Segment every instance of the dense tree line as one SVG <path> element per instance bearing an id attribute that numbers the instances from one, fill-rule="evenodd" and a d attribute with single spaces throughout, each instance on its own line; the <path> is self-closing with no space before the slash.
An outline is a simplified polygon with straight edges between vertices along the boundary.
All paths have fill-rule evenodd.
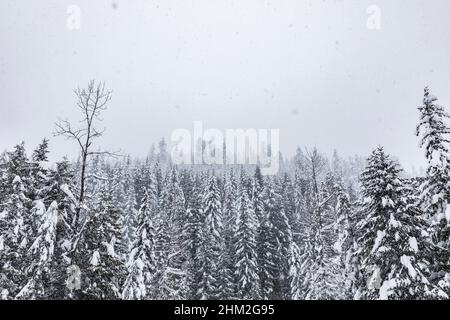
<path id="1" fill-rule="evenodd" d="M 365 162 L 358 157 L 343 159 L 335 152 L 330 160 L 317 150 L 298 150 L 293 159 L 283 161 L 280 172 L 275 176 L 263 176 L 258 166 L 175 166 L 171 164 L 164 140 L 143 160 L 127 157 L 114 160 L 101 153 L 95 154 L 85 150 L 79 161 L 64 160 L 55 164 L 48 163 L 49 144 L 46 139 L 28 156 L 23 142 L 0 156 L 0 298 L 5 299 L 448 299 L 450 294 L 450 210 L 448 206 L 450 195 L 449 128 L 446 123 L 447 114 L 426 87 L 417 130 L 428 164 L 426 176 L 411 177 L 404 173 L 397 162 L 380 147 L 376 148 Z"/>

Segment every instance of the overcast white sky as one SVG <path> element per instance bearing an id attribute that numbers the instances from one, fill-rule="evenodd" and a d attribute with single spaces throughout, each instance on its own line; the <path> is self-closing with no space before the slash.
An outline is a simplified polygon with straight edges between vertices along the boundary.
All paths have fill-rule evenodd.
<path id="1" fill-rule="evenodd" d="M 134 155 L 145 155 L 151 144 L 163 136 L 169 137 L 175 128 L 192 128 L 193 120 L 203 120 L 206 127 L 224 128 L 280 128 L 282 151 L 291 155 L 297 145 L 315 146 L 330 153 L 334 147 L 344 155 L 356 154 L 366 155 L 379 143 L 398 157 L 407 168 L 422 163 L 422 152 L 418 150 L 414 130 L 418 116 L 416 108 L 421 102 L 424 86 L 429 84 L 442 105 L 450 106 L 450 2 L 446 0 L 336 0 L 312 1 L 216 0 L 189 1 L 59 0 L 0 0 L 0 149 L 8 148 L 24 139 L 30 149 L 44 136 L 50 137 L 56 117 L 77 117 L 73 89 L 77 86 L 83 86 L 92 78 L 104 80 L 115 93 L 104 121 L 107 131 L 100 144 L 108 148 L 121 149 Z M 54 159 L 66 154 L 76 156 L 75 144 L 69 144 L 61 138 L 51 138 Z M 81 10 L 81 30 L 71 30 L 66 27 L 68 5 L 78 5 Z M 369 16 L 366 11 L 369 5 L 377 5 L 381 10 L 381 30 L 369 30 L 365 24 Z"/>

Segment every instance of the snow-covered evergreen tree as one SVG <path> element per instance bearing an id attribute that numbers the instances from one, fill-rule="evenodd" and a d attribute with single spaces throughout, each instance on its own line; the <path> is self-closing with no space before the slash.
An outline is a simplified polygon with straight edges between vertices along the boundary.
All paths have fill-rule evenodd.
<path id="1" fill-rule="evenodd" d="M 28 280 L 15 298 L 18 299 L 47 299 L 50 297 L 52 288 L 52 278 L 58 270 L 56 267 L 54 256 L 55 253 L 58 217 L 58 204 L 54 201 L 46 211 L 44 204 L 39 201 L 37 206 L 39 206 L 35 219 L 39 221 L 38 235 L 29 249 L 32 259 L 27 269 Z"/>
<path id="2" fill-rule="evenodd" d="M 433 243 L 433 247 L 430 251 L 430 258 L 433 264 L 433 270 L 432 281 L 437 284 L 450 295 L 450 206 L 448 206 L 450 199 L 450 128 L 444 120 L 450 118 L 450 116 L 443 107 L 437 104 L 437 98 L 431 94 L 427 86 L 424 91 L 423 105 L 418 108 L 420 113 L 419 123 L 416 130 L 416 135 L 420 137 L 420 145 L 425 151 L 425 156 L 428 162 L 427 176 L 420 188 L 420 199 L 422 207 L 429 216 L 431 223 L 431 234 Z"/>
<path id="3" fill-rule="evenodd" d="M 341 283 L 342 294 L 344 299 L 350 299 L 353 297 L 355 278 L 359 268 L 358 262 L 355 256 L 356 244 L 355 226 L 356 222 L 356 213 L 351 203 L 349 194 L 342 185 L 342 181 L 338 181 L 336 185 L 336 195 L 337 199 L 336 208 L 336 223 L 334 228 L 337 233 L 337 240 L 333 246 L 339 256 L 339 262 L 344 274 L 343 283 Z"/>
<path id="4" fill-rule="evenodd" d="M 361 220 L 358 224 L 358 255 L 361 262 L 361 268 L 363 276 L 358 287 L 357 298 L 368 299 L 419 299 L 443 297 L 444 292 L 431 284 L 426 278 L 427 270 L 427 262 L 422 258 L 425 230 L 424 221 L 421 217 L 421 213 L 407 196 L 403 182 L 399 177 L 400 170 L 395 162 L 384 152 L 383 148 L 378 147 L 369 158 L 367 166 L 362 175 L 362 189 L 363 201 L 361 205 Z"/>
<path id="5" fill-rule="evenodd" d="M 277 263 L 276 258 L 277 257 L 278 243 L 276 239 L 275 230 L 269 212 L 263 199 L 267 193 L 267 188 L 271 188 L 268 184 L 263 194 L 259 186 L 258 180 L 256 178 L 252 196 L 255 210 L 258 218 L 257 247 L 260 286 L 261 290 L 260 297 L 265 300 L 273 298 L 275 288 Z"/>
<path id="6" fill-rule="evenodd" d="M 30 201 L 25 194 L 25 188 L 20 177 L 16 176 L 12 182 L 11 192 L 3 206 L 3 210 L 0 214 L 0 225 L 1 229 L 0 240 L 0 290 L 4 299 L 13 299 L 21 290 L 26 278 L 26 272 L 29 262 L 27 250 L 30 240 L 30 228 L 25 222 L 29 220 L 27 206 Z"/>
<path id="7" fill-rule="evenodd" d="M 224 177 L 223 216 L 223 233 L 224 249 L 222 257 L 223 262 L 222 271 L 222 287 L 223 287 L 221 299 L 235 299 L 237 290 L 235 283 L 235 272 L 236 266 L 233 258 L 235 254 L 234 240 L 236 221 L 239 209 L 239 185 L 233 173 L 231 172 L 229 177 Z"/>
<path id="8" fill-rule="evenodd" d="M 273 282 L 273 287 L 269 298 L 276 299 L 285 299 L 290 291 L 289 276 L 289 256 L 292 240 L 292 233 L 288 219 L 285 213 L 281 197 L 276 191 L 273 185 L 269 184 L 266 188 L 265 195 L 265 210 L 267 213 L 271 228 L 269 235 L 271 238 L 271 245 L 267 248 L 275 251 L 270 252 L 271 258 L 271 264 L 276 267 L 272 269 L 270 277 Z"/>
<path id="9" fill-rule="evenodd" d="M 47 167 L 48 155 L 49 151 L 48 146 L 48 139 L 43 139 L 42 143 L 34 150 L 32 156 L 30 165 L 31 175 L 30 179 L 32 187 L 29 197 L 34 200 L 40 199 L 44 200 L 47 196 L 50 187 L 49 182 L 49 176 L 48 178 L 49 171 Z"/>
<path id="10" fill-rule="evenodd" d="M 420 117 L 419 123 L 417 126 L 416 133 L 420 138 L 420 147 L 424 148 L 425 152 L 425 156 L 428 161 L 427 178 L 422 188 L 422 200 L 425 201 L 425 209 L 430 209 L 430 213 L 439 221 L 442 219 L 447 219 L 446 214 L 447 205 L 450 195 L 450 186 L 448 182 L 450 174 L 450 162 L 449 158 L 450 146 L 449 133 L 450 135 L 450 129 L 445 122 L 445 118 L 450 118 L 450 115 L 446 112 L 444 108 L 436 103 L 437 98 L 431 94 L 426 86 L 423 101 L 423 105 L 419 107 Z"/>
<path id="11" fill-rule="evenodd" d="M 156 270 L 156 255 L 155 251 L 156 231 L 153 222 L 157 207 L 156 188 L 149 188 L 145 196 L 138 215 L 138 226 L 136 232 L 136 238 L 132 245 L 129 259 L 127 263 L 128 273 L 124 286 L 122 297 L 129 300 L 138 299 L 138 300 L 154 298 L 153 293 L 153 278 Z"/>
<path id="12" fill-rule="evenodd" d="M 303 279 L 301 278 L 302 272 L 302 268 L 301 253 L 299 248 L 295 242 L 293 241 L 291 244 L 289 256 L 289 272 L 290 294 L 290 299 L 295 300 L 299 300 L 303 298 L 302 289 Z"/>
<path id="13" fill-rule="evenodd" d="M 202 278 L 200 284 L 198 295 L 203 299 L 218 299 L 222 292 L 220 275 L 223 264 L 222 257 L 224 247 L 222 233 L 222 210 L 220 198 L 220 192 L 218 188 L 216 177 L 212 176 L 209 180 L 205 188 L 202 203 L 202 210 L 204 217 L 204 224 L 203 228 L 204 240 L 202 244 L 203 258 L 201 267 L 202 273 Z"/>
<path id="14" fill-rule="evenodd" d="M 169 171 L 166 175 L 163 182 L 160 183 L 158 176 L 161 172 L 157 166 L 154 172 L 154 181 L 156 181 L 156 186 L 161 185 L 161 191 L 159 197 L 159 213 L 155 216 L 156 224 L 157 269 L 155 277 L 158 299 L 182 299 L 186 294 L 186 289 L 185 285 L 186 279 L 186 252 L 183 251 L 183 243 L 187 236 L 184 228 L 186 216 L 185 200 L 183 191 L 180 185 L 178 172 L 175 168 Z"/>
<path id="15" fill-rule="evenodd" d="M 83 276 L 82 291 L 83 298 L 90 299 L 116 299 L 120 297 L 121 293 L 121 288 L 125 273 L 124 264 L 116 252 L 120 244 L 121 238 L 120 213 L 114 205 L 112 201 L 112 195 L 109 183 L 106 181 L 101 191 L 99 202 L 93 211 L 86 224 L 86 228 L 84 232 L 78 259 L 81 263 L 80 268 Z"/>
<path id="16" fill-rule="evenodd" d="M 185 231 L 186 237 L 184 238 L 183 249 L 186 250 L 187 263 L 186 270 L 186 284 L 187 286 L 186 295 L 188 299 L 198 299 L 202 298 L 200 287 L 203 274 L 202 275 L 201 268 L 204 258 L 204 252 L 201 247 L 204 243 L 204 219 L 201 208 L 202 200 L 202 190 L 198 178 L 193 178 L 192 184 L 195 184 L 192 188 L 192 193 L 188 204 L 187 211 Z"/>
<path id="17" fill-rule="evenodd" d="M 235 272 L 236 282 L 236 298 L 241 299 L 258 299 L 260 296 L 260 292 L 258 270 L 257 247 L 256 239 L 258 227 L 258 222 L 253 205 L 246 191 L 241 191 L 238 215 L 236 220 L 235 239 L 235 255 L 234 259 L 236 268 Z"/>

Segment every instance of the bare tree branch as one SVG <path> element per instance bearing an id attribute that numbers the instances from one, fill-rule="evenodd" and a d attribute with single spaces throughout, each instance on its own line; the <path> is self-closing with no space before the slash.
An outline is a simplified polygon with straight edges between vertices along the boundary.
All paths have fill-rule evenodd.
<path id="1" fill-rule="evenodd" d="M 55 124 L 55 129 L 54 136 L 62 136 L 69 140 L 75 140 L 78 144 L 80 148 L 82 161 L 80 176 L 80 189 L 78 199 L 79 204 L 77 210 L 76 223 L 78 223 L 80 210 L 83 205 L 83 201 L 85 197 L 86 169 L 88 162 L 88 158 L 93 155 L 102 155 L 112 157 L 120 157 L 120 152 L 98 151 L 91 151 L 94 140 L 101 137 L 106 130 L 96 128 L 96 122 L 103 121 L 100 116 L 103 111 L 107 110 L 107 105 L 112 97 L 112 91 L 106 89 L 105 83 L 101 82 L 97 83 L 93 80 L 88 83 L 86 88 L 78 88 L 74 90 L 76 97 L 76 105 L 80 110 L 82 114 L 82 118 L 80 128 L 74 128 L 68 120 L 59 119 Z"/>
<path id="2" fill-rule="evenodd" d="M 120 150 L 118 151 L 113 152 L 109 151 L 97 151 L 89 152 L 88 155 L 104 155 L 109 157 L 116 158 L 122 157 L 124 156 L 121 152 Z"/>

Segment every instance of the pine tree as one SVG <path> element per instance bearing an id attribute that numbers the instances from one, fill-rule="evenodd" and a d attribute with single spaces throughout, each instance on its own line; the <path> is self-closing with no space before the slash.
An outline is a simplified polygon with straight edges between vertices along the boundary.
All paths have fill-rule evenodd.
<path id="1" fill-rule="evenodd" d="M 14 298 L 20 291 L 25 281 L 25 275 L 28 264 L 28 258 L 26 254 L 30 239 L 29 231 L 29 227 L 26 223 L 28 214 L 27 205 L 30 201 L 25 194 L 25 188 L 20 177 L 16 176 L 12 182 L 11 192 L 7 199 L 3 210 L 0 214 L 0 225 L 1 229 L 0 238 L 0 270 L 0 291 L 3 298 L 8 299 Z"/>
<path id="2" fill-rule="evenodd" d="M 313 218 L 314 228 L 313 232 L 314 238 L 312 243 L 313 247 L 312 259 L 310 262 L 311 281 L 309 286 L 308 299 L 342 299 L 342 291 L 343 274 L 340 262 L 339 250 L 336 246 L 338 240 L 337 233 L 335 229 L 336 221 L 335 205 L 333 205 L 336 200 L 336 192 L 334 184 L 334 177 L 328 173 L 325 178 L 325 182 L 321 183 L 318 196 L 317 196 L 313 213 Z"/>
<path id="3" fill-rule="evenodd" d="M 339 255 L 340 264 L 345 275 L 341 285 L 344 298 L 349 299 L 353 297 L 355 289 L 351 286 L 355 283 L 355 278 L 358 273 L 359 268 L 359 264 L 354 255 L 356 248 L 356 239 L 355 230 L 356 218 L 348 192 L 342 187 L 342 181 L 338 181 L 336 188 L 337 199 L 336 208 L 336 213 L 337 217 L 335 229 L 337 233 L 337 241 L 334 246 Z"/>
<path id="4" fill-rule="evenodd" d="M 271 227 L 269 234 L 271 245 L 268 247 L 275 251 L 270 252 L 271 258 L 271 264 L 276 267 L 272 269 L 270 277 L 273 282 L 273 286 L 271 294 L 271 299 L 285 299 L 290 292 L 289 277 L 289 256 L 292 239 L 292 233 L 288 218 L 285 213 L 281 197 L 275 190 L 275 188 L 270 184 L 266 187 L 265 198 L 265 207 Z"/>
<path id="5" fill-rule="evenodd" d="M 202 202 L 202 210 L 204 217 L 204 242 L 202 243 L 203 259 L 201 268 L 203 276 L 202 277 L 198 295 L 203 299 L 219 299 L 222 290 L 220 277 L 222 266 L 223 241 L 222 234 L 222 210 L 219 191 L 216 177 L 212 176 L 206 186 Z"/>
<path id="6" fill-rule="evenodd" d="M 7 172 L 8 156 L 6 152 L 7 151 L 0 153 L 0 213 L 2 210 L 3 204 L 5 200 L 7 193 L 8 182 L 7 179 Z"/>
<path id="7" fill-rule="evenodd" d="M 72 244 L 72 240 L 75 235 L 75 213 L 77 201 L 72 191 L 74 188 L 74 173 L 71 165 L 66 158 L 63 161 L 56 163 L 56 169 L 49 170 L 48 175 L 48 187 L 44 201 L 44 205 L 47 207 L 51 206 L 53 202 L 57 203 L 57 211 L 56 239 L 55 252 L 53 257 L 54 263 L 52 264 L 53 272 L 50 281 L 51 292 L 49 294 L 49 298 L 56 299 L 60 299 L 67 298 L 70 294 L 66 285 L 67 277 L 67 270 L 70 266 L 70 252 Z"/>
<path id="8" fill-rule="evenodd" d="M 52 278 L 57 270 L 54 257 L 55 252 L 56 242 L 58 215 L 58 206 L 56 202 L 52 203 L 49 208 L 45 211 L 45 207 L 42 202 L 38 202 L 41 209 L 35 217 L 40 223 L 38 230 L 38 234 L 36 238 L 29 249 L 32 259 L 27 269 L 28 280 L 15 299 L 47 299 L 50 297 L 52 288 Z"/>
<path id="9" fill-rule="evenodd" d="M 175 168 L 166 174 L 162 188 L 160 198 L 160 213 L 157 217 L 157 250 L 158 254 L 157 259 L 158 263 L 156 280 L 158 284 L 158 298 L 167 299 L 181 299 L 186 295 L 185 288 L 186 274 L 185 270 L 186 256 L 186 252 L 182 252 L 182 247 L 186 234 L 184 227 L 185 221 L 185 212 L 186 212 L 184 195 L 180 185 L 177 171 Z M 158 170 L 155 173 L 155 179 L 158 183 Z"/>
<path id="10" fill-rule="evenodd" d="M 416 131 L 416 135 L 420 137 L 420 147 L 425 148 L 425 156 L 428 162 L 427 177 L 420 188 L 421 192 L 420 197 L 422 207 L 429 216 L 431 221 L 431 232 L 434 245 L 429 256 L 433 264 L 433 282 L 439 284 L 450 296 L 450 207 L 447 205 L 450 200 L 450 141 L 449 139 L 450 129 L 444 120 L 450 116 L 443 107 L 436 103 L 437 98 L 430 94 L 428 86 L 424 91 L 423 105 L 418 108 L 420 113 L 420 119 Z"/>
<path id="11" fill-rule="evenodd" d="M 299 226 L 298 227 L 299 221 L 299 217 L 298 202 L 296 198 L 297 194 L 296 193 L 295 186 L 294 182 L 290 178 L 289 174 L 285 173 L 280 181 L 281 186 L 279 192 L 282 198 L 283 206 L 285 210 L 285 213 L 288 219 L 291 230 L 293 234 L 298 232 Z"/>
<path id="12" fill-rule="evenodd" d="M 196 178 L 193 182 L 194 186 L 193 187 L 191 196 L 188 204 L 186 221 L 185 232 L 186 236 L 184 240 L 183 247 L 187 254 L 187 261 L 186 272 L 187 298 L 195 300 L 202 298 L 200 287 L 202 277 L 201 268 L 204 257 L 202 253 L 201 247 L 204 242 L 204 218 L 201 210 L 202 196 L 200 183 Z"/>
<path id="13" fill-rule="evenodd" d="M 257 243 L 258 266 L 259 266 L 258 275 L 260 282 L 261 298 L 266 300 L 274 297 L 276 270 L 277 266 L 276 261 L 278 245 L 275 234 L 275 230 L 269 212 L 266 208 L 266 204 L 263 199 L 267 195 L 270 182 L 266 186 L 267 189 L 262 190 L 257 178 L 255 180 L 252 197 L 253 203 L 258 220 Z"/>
<path id="14" fill-rule="evenodd" d="M 155 298 L 161 300 L 169 299 L 173 290 L 169 285 L 168 271 L 169 263 L 169 255 L 171 250 L 170 235 L 170 224 L 168 215 L 160 209 L 161 211 L 157 214 L 155 218 L 156 236 L 156 269 L 154 278 L 155 288 Z"/>
<path id="15" fill-rule="evenodd" d="M 231 171 L 228 178 L 224 177 L 223 213 L 223 233 L 224 245 L 222 275 L 222 285 L 223 289 L 221 299 L 235 299 L 237 295 L 237 290 L 235 280 L 236 265 L 234 260 L 235 250 L 234 241 L 236 221 L 239 209 L 239 184 L 234 175 Z"/>
<path id="16" fill-rule="evenodd" d="M 427 262 L 420 257 L 421 248 L 417 245 L 426 243 L 423 238 L 425 226 L 420 212 L 406 196 L 404 184 L 399 177 L 400 170 L 380 146 L 369 157 L 367 166 L 362 175 L 362 194 L 364 198 L 361 208 L 364 217 L 358 224 L 358 254 L 362 264 L 361 268 L 363 277 L 359 283 L 357 297 L 365 299 L 414 299 L 440 296 L 442 292 L 427 281 L 425 267 Z"/>
<path id="17" fill-rule="evenodd" d="M 78 259 L 81 263 L 80 267 L 82 271 L 83 278 L 82 297 L 88 299 L 116 299 L 120 297 L 120 290 L 124 276 L 124 267 L 122 262 L 116 251 L 120 244 L 121 238 L 120 213 L 114 205 L 112 201 L 112 194 L 108 180 L 102 188 L 99 202 L 92 213 L 92 215 L 87 222 Z"/>
<path id="18" fill-rule="evenodd" d="M 138 206 L 137 203 L 136 190 L 134 184 L 134 179 L 131 166 L 131 160 L 128 156 L 125 161 L 119 165 L 121 166 L 115 170 L 118 172 L 112 178 L 116 178 L 115 187 L 115 198 L 114 200 L 121 212 L 121 223 L 123 227 L 122 234 L 123 242 L 119 252 L 122 258 L 126 261 L 132 245 L 136 231 L 137 225 Z"/>
<path id="19" fill-rule="evenodd" d="M 429 208 L 436 219 L 446 218 L 445 214 L 447 205 L 450 195 L 450 188 L 448 181 L 450 175 L 449 146 L 450 142 L 448 137 L 450 130 L 444 121 L 445 118 L 450 118 L 442 106 L 436 104 L 437 98 L 431 94 L 426 86 L 423 101 L 423 106 L 419 107 L 420 115 L 420 120 L 416 130 L 417 136 L 420 136 L 420 147 L 425 148 L 425 156 L 429 164 L 427 171 L 428 178 L 422 188 L 423 190 L 424 201 L 428 202 L 425 209 Z"/>
<path id="20" fill-rule="evenodd" d="M 132 245 L 130 256 L 127 265 L 128 271 L 128 275 L 124 285 L 122 297 L 129 300 L 137 299 L 139 300 L 153 297 L 153 279 L 156 267 L 156 256 L 155 251 L 156 231 L 153 223 L 153 219 L 156 213 L 157 205 L 157 199 L 155 189 L 150 188 L 146 194 L 138 215 L 138 225 L 135 239 Z"/>
<path id="21" fill-rule="evenodd" d="M 289 298 L 293 300 L 301 300 L 303 296 L 302 289 L 303 279 L 301 278 L 302 272 L 301 254 L 300 250 L 294 240 L 291 244 L 289 258 L 289 270 L 290 296 Z"/>
<path id="22" fill-rule="evenodd" d="M 258 299 L 260 295 L 259 279 L 258 274 L 258 268 L 257 249 L 256 238 L 258 226 L 258 222 L 252 202 L 250 200 L 246 191 L 241 191 L 238 215 L 236 223 L 235 240 L 235 260 L 236 269 L 235 274 L 237 286 L 236 288 L 237 298 L 246 300 L 251 299 Z"/>
<path id="23" fill-rule="evenodd" d="M 48 139 L 44 138 L 41 144 L 33 152 L 30 165 L 31 171 L 31 179 L 32 191 L 29 197 L 34 200 L 39 199 L 46 199 L 50 187 L 48 182 L 49 178 L 48 176 L 49 172 L 46 166 L 48 159 L 48 155 L 49 151 L 48 146 Z"/>
<path id="24" fill-rule="evenodd" d="M 325 158 L 316 149 L 311 152 L 307 151 L 306 154 L 299 157 L 299 167 L 304 172 L 298 172 L 297 185 L 300 190 L 298 193 L 300 217 L 299 242 L 301 245 L 301 257 L 302 265 L 301 269 L 303 282 L 302 287 L 303 299 L 321 299 L 320 290 L 317 289 L 324 279 L 324 270 L 323 266 L 324 256 L 324 240 L 323 233 L 325 224 L 323 223 L 324 211 L 328 205 L 328 198 L 323 190 L 319 186 L 319 179 L 323 174 L 326 164 Z"/>

